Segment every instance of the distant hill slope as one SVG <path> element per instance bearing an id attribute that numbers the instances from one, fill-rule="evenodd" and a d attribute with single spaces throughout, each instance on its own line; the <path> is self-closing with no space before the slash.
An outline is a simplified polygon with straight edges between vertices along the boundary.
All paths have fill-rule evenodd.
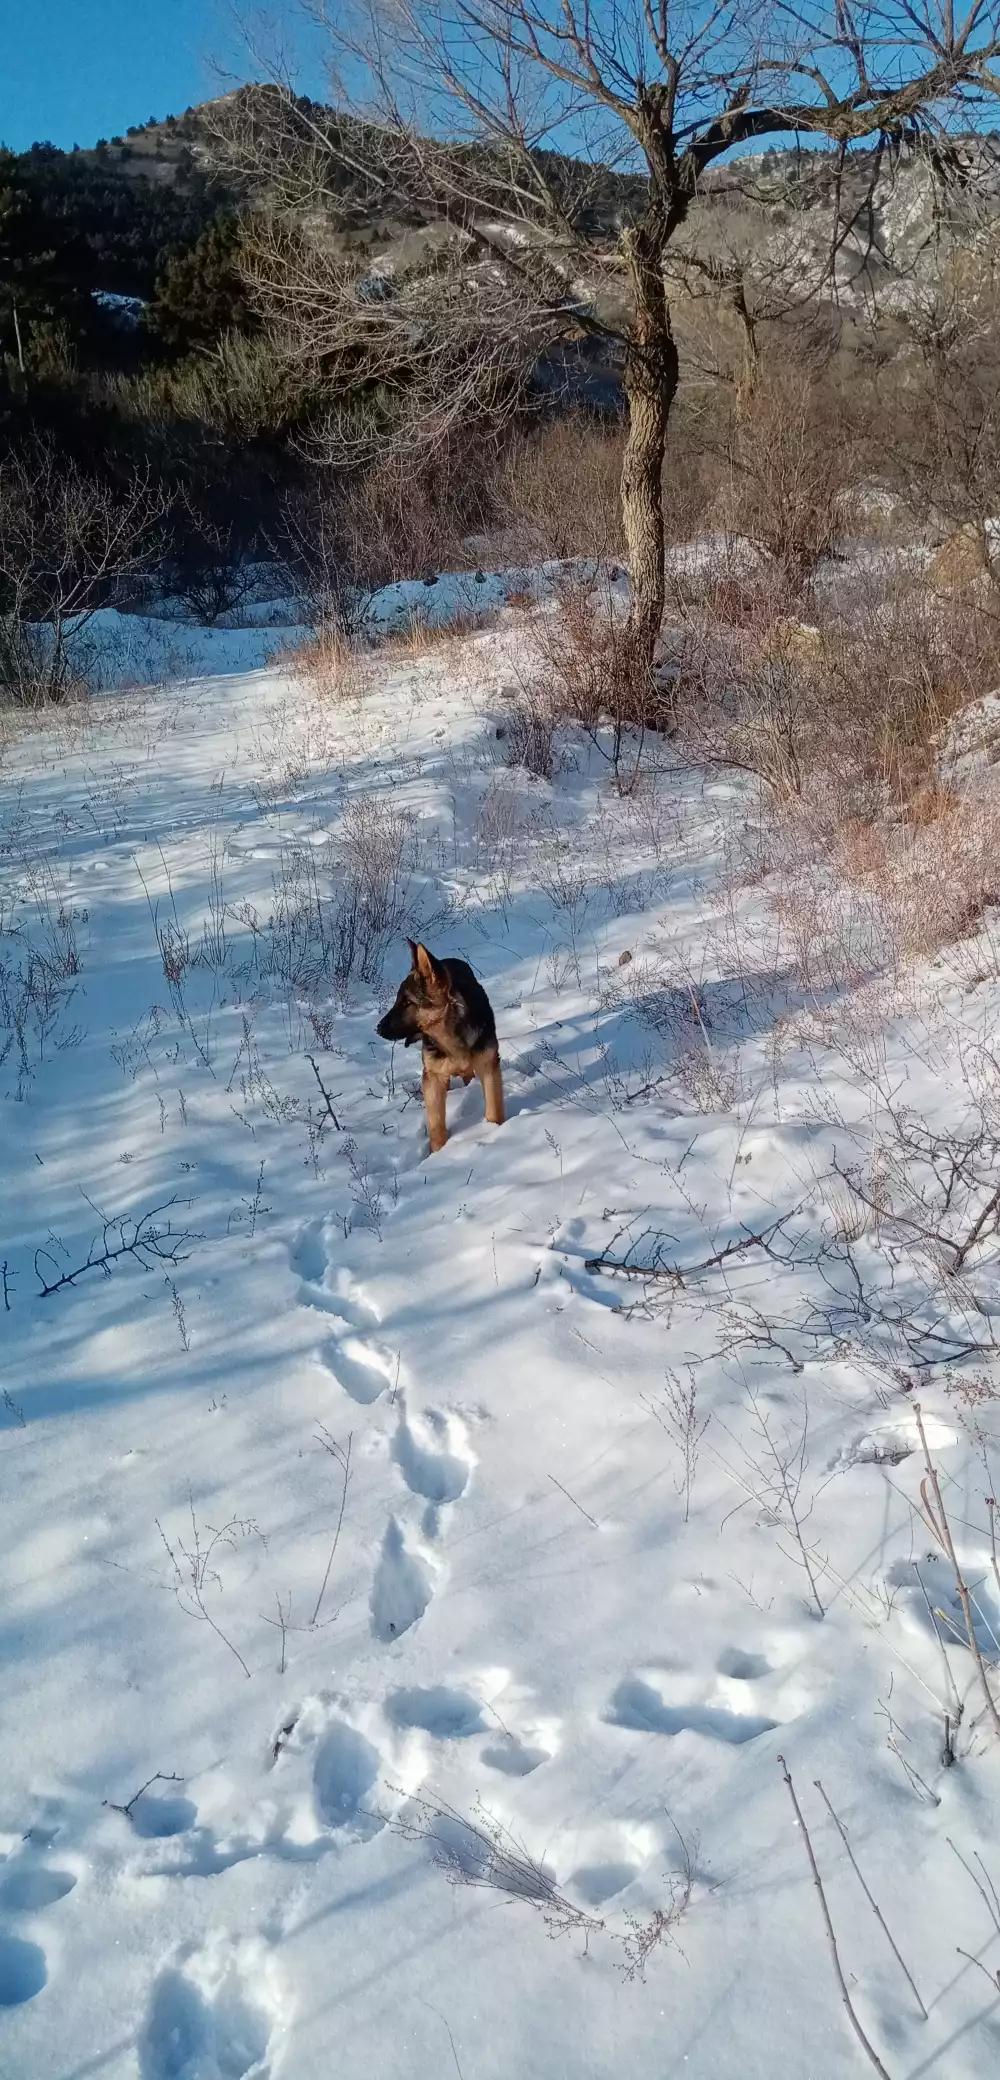
<path id="1" fill-rule="evenodd" d="M 182 117 L 176 133 L 170 124 L 158 124 L 121 141 L 68 152 L 42 142 L 11 158 L 11 171 L 18 187 L 34 202 L 65 265 L 68 260 L 77 287 L 84 292 L 99 290 L 148 298 L 167 252 L 192 246 L 214 216 L 233 199 L 232 191 L 179 134 Z"/>
<path id="2" fill-rule="evenodd" d="M 708 176 L 684 237 L 718 255 L 751 255 L 764 266 L 789 256 L 807 290 L 812 281 L 847 305 L 862 298 L 906 295 L 900 284 L 919 281 L 944 247 L 973 242 L 1000 210 L 1000 140 L 986 136 L 956 142 L 957 177 L 945 205 L 928 161 L 859 154 L 847 169 L 840 203 L 850 223 L 832 250 L 831 227 L 836 161 L 831 151 L 773 150 L 736 159 Z M 236 103 L 253 117 L 275 90 L 255 85 L 71 153 L 40 143 L 14 158 L 20 177 L 43 208 L 60 244 L 72 252 L 80 286 L 148 298 L 167 251 L 191 246 L 219 210 L 239 204 L 246 190 L 219 162 L 216 137 L 220 109 Z M 600 244 L 642 208 L 646 183 L 640 174 L 589 166 L 579 229 Z M 391 218 L 332 153 L 328 176 L 355 234 L 373 236 L 380 244 L 427 220 L 418 207 Z M 316 103 L 299 103 L 312 125 L 340 133 L 354 121 Z M 579 186 L 580 164 L 552 154 L 553 181 Z M 489 166 L 491 186 L 498 176 L 495 161 Z"/>

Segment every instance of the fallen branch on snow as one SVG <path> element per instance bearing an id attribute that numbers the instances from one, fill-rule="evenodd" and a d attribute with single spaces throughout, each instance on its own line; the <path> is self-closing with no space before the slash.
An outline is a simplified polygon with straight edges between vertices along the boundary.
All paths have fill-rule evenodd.
<path id="1" fill-rule="evenodd" d="M 96 1270 L 110 1276 L 112 1266 L 127 1257 L 132 1257 L 146 1270 L 158 1262 L 176 1264 L 190 1255 L 193 1244 L 204 1239 L 200 1234 L 184 1229 L 176 1230 L 170 1219 L 162 1219 L 173 1206 L 191 1204 L 174 1196 L 139 1216 L 126 1215 L 107 1217 L 97 1208 L 103 1224 L 100 1237 L 93 1240 L 85 1261 L 53 1278 L 46 1278 L 45 1265 L 58 1272 L 58 1261 L 50 1249 L 40 1248 L 35 1251 L 34 1266 L 43 1298 L 75 1284 L 88 1273 Z"/>

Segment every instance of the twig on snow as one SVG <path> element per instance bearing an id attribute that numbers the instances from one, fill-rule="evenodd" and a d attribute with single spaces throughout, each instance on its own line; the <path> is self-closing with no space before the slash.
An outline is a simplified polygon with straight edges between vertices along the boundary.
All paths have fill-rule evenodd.
<path id="1" fill-rule="evenodd" d="M 998 1935 L 1000 1935 L 1000 1899 L 995 1886 L 978 1851 L 974 1852 L 975 1859 L 979 1864 L 983 1877 L 978 1876 L 956 1846 L 951 1836 L 945 1838 L 949 1846 L 972 1880 L 983 1899 Z"/>
<path id="2" fill-rule="evenodd" d="M 851 2000 L 841 1962 L 831 1915 L 808 1829 L 795 1790 L 793 1782 L 784 1757 L 779 1755 L 776 1760 L 781 1769 L 805 1847 L 815 1888 L 819 1900 L 832 1960 L 842 1999 L 854 2033 L 881 2080 L 891 2080 L 887 2070 L 865 2032 Z"/>
<path id="3" fill-rule="evenodd" d="M 193 1497 L 189 1496 L 192 1536 L 190 1548 L 179 1537 L 176 1546 L 172 1546 L 158 1518 L 155 1522 L 173 1571 L 173 1588 L 180 1608 L 190 1615 L 206 1623 L 238 1662 L 248 1680 L 252 1672 L 237 1648 L 209 1612 L 205 1600 L 206 1585 L 210 1582 L 221 1589 L 221 1579 L 213 1563 L 215 1553 L 222 1544 L 234 1549 L 238 1538 L 245 1538 L 259 1531 L 254 1520 L 233 1518 L 217 1530 L 208 1524 L 203 1528 L 211 1535 L 206 1542 L 196 1518 Z"/>
<path id="4" fill-rule="evenodd" d="M 778 1251 L 776 1245 L 778 1236 L 784 1237 L 785 1226 L 800 1209 L 796 1207 L 781 1215 L 766 1227 L 756 1230 L 743 1223 L 741 1233 L 704 1258 L 688 1265 L 680 1265 L 666 1258 L 665 1245 L 674 1239 L 651 1229 L 644 1230 L 629 1246 L 623 1258 L 616 1258 L 610 1253 L 626 1229 L 620 1228 L 600 1254 L 585 1260 L 584 1270 L 592 1274 L 605 1274 L 668 1284 L 677 1289 L 683 1288 L 689 1280 L 713 1269 L 719 1268 L 755 1250 L 784 1264 L 790 1261 L 789 1256 Z M 638 1256 L 643 1244 L 649 1245 L 644 1256 Z M 788 1246 L 794 1258 L 795 1245 L 793 1241 Z"/>
<path id="5" fill-rule="evenodd" d="M 928 2011 L 879 1907 L 873 1896 L 856 1860 L 846 1828 L 834 1808 L 821 1781 L 815 1779 L 815 1787 L 819 1792 L 838 1831 L 853 1869 L 915 1998 L 923 2019 L 928 2020 Z"/>
<path id="6" fill-rule="evenodd" d="M 191 1231 L 175 1229 L 170 1219 L 162 1220 L 172 1207 L 192 1203 L 173 1196 L 139 1216 L 106 1216 L 97 1209 L 103 1222 L 101 1237 L 92 1241 L 85 1261 L 55 1278 L 47 1278 L 43 1267 L 47 1264 L 57 1271 L 57 1261 L 50 1250 L 40 1248 L 35 1251 L 34 1265 L 42 1298 L 74 1285 L 87 1273 L 98 1269 L 110 1277 L 112 1265 L 130 1256 L 147 1270 L 156 1262 L 178 1263 L 190 1255 L 192 1244 L 205 1238 Z"/>
<path id="7" fill-rule="evenodd" d="M 958 1560 L 942 1496 L 938 1473 L 933 1464 L 928 1446 L 920 1403 L 914 1402 L 913 1408 L 927 1471 L 921 1490 L 925 1522 L 947 1557 L 951 1566 L 966 1628 L 968 1643 L 976 1663 L 989 1714 L 996 1734 L 1000 1737 L 1000 1713 L 990 1687 L 981 1648 L 976 1634 L 970 1593 Z"/>
<path id="8" fill-rule="evenodd" d="M 956 1953 L 978 1968 L 987 1978 L 991 1985 L 1000 1991 L 1000 1968 L 993 1972 L 981 1960 L 959 1946 L 956 1946 Z"/>
<path id="9" fill-rule="evenodd" d="M 316 1625 L 329 1580 L 342 1529 L 351 1469 L 351 1456 L 353 1433 L 348 1434 L 346 1446 L 342 1446 L 320 1425 L 321 1435 L 316 1439 L 341 1468 L 343 1476 L 338 1517 L 334 1536 L 316 1603 L 309 1623 L 311 1627 Z"/>
<path id="10" fill-rule="evenodd" d="M 307 1054 L 305 1058 L 311 1066 L 325 1105 L 326 1114 L 333 1126 L 335 1131 L 339 1133 L 341 1129 L 330 1095 L 323 1082 L 316 1060 L 312 1054 Z"/>
<path id="11" fill-rule="evenodd" d="M 549 1474 L 548 1478 L 585 1518 L 594 1528 L 599 1529 L 600 1525 L 553 1475 Z"/>
<path id="12" fill-rule="evenodd" d="M 153 1784 L 160 1782 L 184 1783 L 185 1779 L 176 1773 L 167 1773 L 157 1772 L 144 1782 L 125 1804 L 120 1804 L 108 1799 L 102 1801 L 103 1808 L 117 1812 L 130 1821 L 133 1810 L 138 1801 Z"/>

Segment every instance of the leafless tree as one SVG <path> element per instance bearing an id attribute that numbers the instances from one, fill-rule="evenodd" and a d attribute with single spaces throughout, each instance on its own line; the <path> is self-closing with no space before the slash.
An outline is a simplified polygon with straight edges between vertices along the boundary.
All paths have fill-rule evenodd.
<path id="1" fill-rule="evenodd" d="M 263 96 L 229 100 L 229 143 L 278 206 L 250 261 L 254 291 L 295 352 L 338 378 L 393 392 L 408 434 L 441 443 L 465 411 L 502 412 L 528 366 L 556 339 L 596 337 L 620 351 L 629 422 L 620 493 L 632 580 L 631 627 L 637 663 L 648 669 L 664 608 L 663 464 L 680 363 L 672 325 L 668 255 L 717 163 L 762 139 L 804 135 L 830 146 L 841 167 L 857 152 L 925 146 L 940 167 L 955 159 L 948 132 L 975 126 L 977 110 L 1000 90 L 1000 4 L 988 0 L 758 0 L 399 0 L 305 0 L 327 40 L 337 102 L 357 114 L 326 116 L 279 83 Z M 435 230 L 431 261 L 384 271 L 331 233 L 375 211 Z M 611 168 L 643 174 L 624 194 L 616 234 L 593 239 L 593 200 Z M 350 429 L 336 413 L 330 423 L 330 454 Z"/>
<path id="2" fill-rule="evenodd" d="M 691 307 L 708 302 L 714 318 L 710 328 L 701 327 L 684 348 L 689 365 L 696 360 L 700 371 L 732 384 L 738 411 L 742 412 L 757 388 L 763 360 L 763 334 L 781 321 L 802 320 L 806 310 L 813 310 L 831 271 L 830 241 L 809 260 L 804 240 L 790 235 L 783 213 L 777 218 L 770 189 L 747 174 L 732 197 L 711 195 L 692 204 L 682 234 L 668 248 L 663 269 L 671 295 L 682 294 Z M 727 326 L 719 327 L 718 312 L 726 313 L 736 329 L 736 351 L 727 343 Z"/>
<path id="3" fill-rule="evenodd" d="M 116 589 L 150 568 L 160 554 L 164 499 L 141 471 L 117 486 L 92 478 L 50 444 L 40 440 L 0 460 L 0 701 L 28 707 L 64 699 L 81 673 L 88 629 L 99 608 L 114 597 Z"/>
<path id="4" fill-rule="evenodd" d="M 995 346 L 1000 305 L 1000 241 L 993 226 L 993 235 L 929 276 L 922 297 L 915 298 L 906 318 L 907 330 L 921 351 L 922 362 L 906 402 L 906 419 L 896 448 L 918 499 L 939 520 L 959 532 L 964 545 L 955 544 L 937 574 L 954 584 L 979 572 L 1000 583 L 1000 547 L 994 522 L 1000 495 L 1000 371 Z"/>

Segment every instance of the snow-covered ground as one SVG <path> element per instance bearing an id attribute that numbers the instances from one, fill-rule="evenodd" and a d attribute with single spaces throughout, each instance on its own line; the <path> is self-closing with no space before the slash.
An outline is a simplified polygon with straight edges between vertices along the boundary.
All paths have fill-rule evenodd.
<path id="1" fill-rule="evenodd" d="M 513 615 L 459 647 L 373 663 L 359 699 L 324 707 L 266 658 L 289 630 L 194 635 L 183 680 L 11 738 L 0 773 L 1 1331 L 0 2073 L 7 2080 L 515 2080 L 834 2079 L 868 2069 L 843 2007 L 781 1756 L 807 1820 L 858 2017 L 892 2079 L 986 2080 L 1000 2061 L 1000 1758 L 950 1567 L 922 1514 L 918 1403 L 995 1695 L 1000 1586 L 989 1546 L 1000 1372 L 989 1353 L 997 1248 L 992 1217 L 960 1267 L 918 1225 L 973 1217 L 975 1185 L 944 1209 L 905 1146 L 907 1107 L 948 1139 L 988 1112 L 997 964 L 818 977 L 807 930 L 738 859 L 755 809 L 750 789 L 652 745 L 642 787 L 619 797 L 599 750 L 569 736 L 551 783 L 506 765 L 505 706 L 527 638 Z M 449 1146 L 427 1158 L 415 1057 L 378 1041 L 373 1026 L 406 969 L 406 932 L 472 961 L 496 1005 L 510 1119 L 485 1127 L 477 1088 L 451 1094 Z M 865 1897 L 817 1783 L 838 1815 L 928 2017 Z M 857 1164 L 872 1213 L 837 1172 Z"/>

